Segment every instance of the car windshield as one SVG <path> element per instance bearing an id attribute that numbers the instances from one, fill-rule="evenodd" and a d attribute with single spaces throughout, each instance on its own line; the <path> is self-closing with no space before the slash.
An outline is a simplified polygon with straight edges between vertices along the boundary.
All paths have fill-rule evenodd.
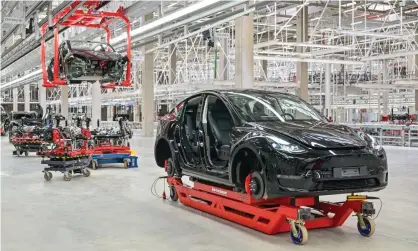
<path id="1" fill-rule="evenodd" d="M 13 113 L 12 118 L 14 120 L 18 120 L 24 118 L 22 117 L 26 117 L 31 118 L 32 117 L 31 114 L 23 113 Z"/>
<path id="2" fill-rule="evenodd" d="M 90 42 L 84 41 L 70 41 L 70 43 L 71 49 L 80 50 L 97 51 L 101 51 L 114 52 L 114 51 L 113 47 L 106 43 L 98 42 L 94 42 L 88 41 Z"/>
<path id="3" fill-rule="evenodd" d="M 275 94 L 270 93 L 266 95 L 261 93 L 248 93 L 226 92 L 225 94 L 239 113 L 245 118 L 251 121 L 257 122 L 266 121 L 324 121 L 324 118 L 310 105 L 304 101 L 296 97 L 285 95 L 279 93 Z"/>

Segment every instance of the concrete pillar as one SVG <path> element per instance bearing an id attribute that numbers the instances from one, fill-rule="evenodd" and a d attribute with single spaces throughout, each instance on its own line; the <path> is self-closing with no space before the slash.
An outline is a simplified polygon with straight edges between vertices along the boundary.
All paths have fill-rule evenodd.
<path id="1" fill-rule="evenodd" d="M 330 116 L 331 118 L 331 64 L 325 64 L 325 106 L 324 115 L 329 118 Z"/>
<path id="2" fill-rule="evenodd" d="M 93 84 L 92 83 L 91 89 L 92 101 L 91 110 L 92 108 L 91 119 L 92 123 L 90 127 L 94 129 L 97 128 L 97 121 L 100 121 L 101 119 L 101 87 L 99 83 L 97 82 Z"/>
<path id="3" fill-rule="evenodd" d="M 236 88 L 252 88 L 254 79 L 254 55 L 253 48 L 254 50 L 253 25 L 253 17 L 249 16 L 243 16 L 236 19 L 235 22 L 236 31 L 235 34 L 236 35 L 235 39 L 235 82 Z"/>
<path id="4" fill-rule="evenodd" d="M 141 104 L 142 111 L 142 135 L 148 137 L 153 136 L 154 128 L 155 111 L 154 104 L 154 62 L 153 53 L 145 54 L 145 51 L 149 50 L 153 48 L 153 44 L 150 43 L 144 46 L 144 59 L 142 70 L 142 105 Z M 145 21 L 151 20 L 153 15 L 152 13 L 145 16 Z"/>
<path id="5" fill-rule="evenodd" d="M 262 68 L 263 73 L 261 77 L 262 77 L 262 80 L 266 81 L 268 77 L 268 61 L 266 60 L 261 60 Z"/>
<path id="6" fill-rule="evenodd" d="M 415 78 L 416 79 L 418 80 L 418 54 L 416 54 L 415 57 L 415 62 L 414 66 Z M 415 114 L 418 114 L 418 89 L 416 89 L 415 92 Z M 416 35 L 415 39 L 418 43 L 418 35 L 417 37 Z"/>
<path id="7" fill-rule="evenodd" d="M 46 88 L 42 86 L 42 82 L 41 81 L 38 85 L 38 90 L 39 104 L 42 108 L 44 111 L 45 113 L 46 111 L 46 99 L 47 97 L 46 92 Z"/>
<path id="8" fill-rule="evenodd" d="M 24 84 L 24 111 L 30 111 L 30 84 L 26 84 L 25 86 Z"/>
<path id="9" fill-rule="evenodd" d="M 69 88 L 67 85 L 63 85 L 61 88 L 61 115 L 63 115 L 67 121 L 70 121 L 70 118 L 68 117 L 69 113 L 68 98 L 69 100 L 68 94 L 69 96 Z M 64 121 L 63 124 L 65 123 Z"/>
<path id="10" fill-rule="evenodd" d="M 298 83 L 300 84 L 299 93 L 298 93 L 301 98 L 309 102 L 308 85 L 308 62 L 298 62 L 296 69 L 296 78 Z M 308 37 L 308 6 L 306 6 L 301 9 L 297 15 L 297 42 L 306 42 L 309 40 Z M 302 53 L 306 52 L 305 47 L 299 46 L 297 48 L 297 52 Z"/>
<path id="11" fill-rule="evenodd" d="M 219 50 L 219 64 L 217 68 L 217 79 L 222 80 L 227 80 L 228 78 L 228 39 L 226 38 L 222 38 L 218 41 L 220 41 L 221 47 Z"/>
<path id="12" fill-rule="evenodd" d="M 385 116 L 389 114 L 389 92 L 388 90 L 384 90 L 383 93 L 383 115 Z M 382 80 L 382 84 L 389 84 L 388 74 L 388 64 L 387 60 L 383 60 L 383 65 Z"/>
<path id="13" fill-rule="evenodd" d="M 12 91 L 13 108 L 13 111 L 18 111 L 18 89 L 16 88 L 15 87 Z"/>
<path id="14" fill-rule="evenodd" d="M 169 83 L 170 85 L 174 84 L 174 82 L 176 78 L 177 73 L 176 71 L 177 61 L 176 52 L 176 48 L 174 44 L 170 44 L 168 50 L 169 55 L 170 59 L 169 70 Z"/>
<path id="15" fill-rule="evenodd" d="M 354 109 L 348 108 L 347 111 L 347 122 L 349 123 L 353 123 L 353 115 Z"/>

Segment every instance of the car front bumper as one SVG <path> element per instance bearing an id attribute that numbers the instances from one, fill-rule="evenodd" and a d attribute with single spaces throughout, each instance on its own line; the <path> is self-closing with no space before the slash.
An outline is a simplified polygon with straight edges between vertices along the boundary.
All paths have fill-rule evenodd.
<path id="1" fill-rule="evenodd" d="M 384 150 L 377 155 L 374 153 L 368 153 L 364 152 L 352 152 L 352 154 L 325 156 L 317 158 L 307 158 L 303 160 L 292 159 L 292 161 L 282 158 L 276 158 L 276 162 L 265 171 L 266 189 L 265 197 L 270 198 L 286 196 L 313 196 L 339 194 L 378 191 L 384 189 L 388 183 L 388 170 L 386 156 Z M 347 175 L 344 171 L 350 171 L 355 170 L 354 174 Z M 287 163 L 293 163 L 292 167 Z"/>

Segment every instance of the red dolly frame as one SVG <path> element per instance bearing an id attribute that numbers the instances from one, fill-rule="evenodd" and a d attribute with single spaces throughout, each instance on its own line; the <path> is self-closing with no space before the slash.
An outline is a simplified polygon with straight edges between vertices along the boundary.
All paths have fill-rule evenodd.
<path id="1" fill-rule="evenodd" d="M 373 197 L 355 195 L 347 196 L 347 201 L 334 203 L 320 201 L 318 197 L 286 197 L 270 200 L 255 200 L 248 194 L 235 192 L 229 189 L 196 182 L 193 187 L 186 186 L 182 183 L 181 178 L 175 177 L 166 177 L 170 188 L 170 198 L 175 202 L 178 198 L 182 204 L 234 222 L 270 235 L 285 232 L 290 232 L 292 241 L 296 244 L 304 244 L 308 238 L 308 234 L 307 229 L 326 228 L 342 226 L 351 214 L 355 213 L 358 218 L 357 228 L 361 235 L 368 237 L 374 234 L 375 227 L 374 220 L 369 216 L 374 214 L 373 204 L 365 199 L 378 199 Z M 249 178 L 247 178 L 247 184 L 249 184 Z"/>
<path id="2" fill-rule="evenodd" d="M 99 6 L 101 1 L 87 1 L 81 5 L 89 10 L 74 10 L 82 1 L 73 1 L 70 5 L 55 15 L 52 21 L 54 26 L 58 25 L 61 26 L 74 26 L 100 29 L 104 29 L 107 35 L 107 42 L 110 43 L 111 34 L 108 25 L 112 18 L 120 18 L 125 21 L 126 25 L 127 52 L 127 56 L 129 59 L 127 66 L 125 80 L 118 86 L 127 87 L 131 86 L 131 62 L 132 58 L 131 47 L 131 27 L 129 19 L 123 14 L 123 9 L 119 8 L 116 12 L 105 12 L 93 10 Z M 41 42 L 41 62 L 43 82 L 43 86 L 49 88 L 68 84 L 66 80 L 59 78 L 59 27 L 54 27 L 54 65 L 53 80 L 51 83 L 48 79 L 46 63 L 45 40 L 45 34 L 49 24 L 45 23 L 41 28 L 42 41 Z M 107 85 L 101 88 L 115 88 L 115 82 L 111 82 Z M 60 24 L 57 23 L 68 14 L 70 16 Z M 100 19 L 99 24 L 92 24 L 96 19 Z"/>

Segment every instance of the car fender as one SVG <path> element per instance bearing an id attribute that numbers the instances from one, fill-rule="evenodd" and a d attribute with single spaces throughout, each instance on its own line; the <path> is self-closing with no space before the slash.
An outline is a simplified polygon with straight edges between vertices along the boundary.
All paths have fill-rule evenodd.
<path id="1" fill-rule="evenodd" d="M 264 153 L 263 149 L 260 147 L 256 146 L 252 140 L 247 140 L 249 141 L 242 142 L 239 146 L 235 147 L 232 153 L 231 154 L 231 160 L 233 161 L 230 161 L 228 169 L 229 169 L 229 178 L 232 183 L 233 181 L 233 176 L 234 176 L 236 172 L 235 168 L 237 163 L 235 159 L 238 152 L 239 154 L 240 150 L 245 149 L 252 151 L 256 157 L 260 164 L 262 168 L 262 170 L 265 170 L 266 166 L 266 164 L 265 159 L 261 157 Z"/>

